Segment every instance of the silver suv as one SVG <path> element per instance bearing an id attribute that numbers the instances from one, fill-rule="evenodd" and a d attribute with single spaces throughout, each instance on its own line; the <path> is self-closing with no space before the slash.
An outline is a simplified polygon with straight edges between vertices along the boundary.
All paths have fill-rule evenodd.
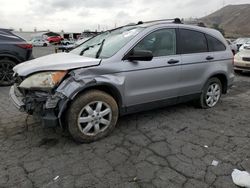
<path id="1" fill-rule="evenodd" d="M 118 117 L 127 114 L 193 100 L 202 108 L 211 108 L 217 104 L 222 94 L 227 93 L 228 88 L 232 85 L 234 77 L 233 68 L 233 55 L 231 50 L 224 38 L 218 31 L 211 29 L 196 26 L 192 26 L 168 21 L 154 21 L 121 27 L 101 34 L 90 39 L 69 53 L 62 53 L 54 54 L 35 59 L 18 65 L 14 68 L 16 84 L 10 88 L 10 95 L 15 105 L 22 111 L 32 114 L 37 114 L 42 118 L 44 126 L 60 126 L 69 131 L 73 138 L 80 142 L 91 142 L 108 135 L 114 128 L 117 123 Z"/>

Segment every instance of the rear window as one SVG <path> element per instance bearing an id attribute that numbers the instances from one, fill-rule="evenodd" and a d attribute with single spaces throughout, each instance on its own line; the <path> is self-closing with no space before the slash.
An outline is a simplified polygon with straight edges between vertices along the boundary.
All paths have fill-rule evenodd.
<path id="1" fill-rule="evenodd" d="M 206 39 L 207 37 L 209 51 L 222 51 L 226 50 L 226 48 L 224 44 L 222 42 L 215 38 L 209 35 L 206 35 Z"/>
<path id="2" fill-rule="evenodd" d="M 180 29 L 180 34 L 181 52 L 182 54 L 199 53 L 206 52 L 208 51 L 207 42 L 205 35 L 203 33 L 191 30 L 185 29 Z"/>

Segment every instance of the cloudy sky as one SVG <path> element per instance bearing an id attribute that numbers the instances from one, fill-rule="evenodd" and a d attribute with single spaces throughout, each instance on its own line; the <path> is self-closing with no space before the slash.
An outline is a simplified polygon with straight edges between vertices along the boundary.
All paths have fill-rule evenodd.
<path id="1" fill-rule="evenodd" d="M 233 4 L 239 4 L 250 3 L 250 0 L 171 0 L 0 0 L 0 28 L 10 28 L 28 30 L 34 30 L 35 26 L 39 30 L 46 30 L 48 29 L 58 31 L 78 32 L 87 29 L 97 29 L 99 24 L 99 29 L 110 29 L 117 25 L 117 26 L 141 20 L 146 20 L 170 18 L 178 17 L 183 18 L 198 17 L 202 17 L 220 8 L 224 5 Z"/>

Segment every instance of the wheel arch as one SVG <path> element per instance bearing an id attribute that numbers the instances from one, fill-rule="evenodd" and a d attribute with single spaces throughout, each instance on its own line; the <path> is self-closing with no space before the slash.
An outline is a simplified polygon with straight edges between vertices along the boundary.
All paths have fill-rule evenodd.
<path id="1" fill-rule="evenodd" d="M 21 62 L 21 60 L 20 60 L 16 57 L 14 55 L 8 54 L 0 54 L 0 60 L 5 59 L 3 58 L 8 58 L 8 59 L 13 61 L 17 64 Z"/>
<path id="2" fill-rule="evenodd" d="M 123 103 L 122 96 L 120 92 L 116 87 L 111 84 L 102 82 L 94 84 L 92 84 L 84 87 L 78 90 L 71 99 L 72 100 L 74 100 L 75 97 L 87 91 L 92 90 L 99 90 L 104 92 L 112 96 L 115 100 L 116 101 L 120 111 L 121 108 Z"/>
<path id="3" fill-rule="evenodd" d="M 218 78 L 220 81 L 222 85 L 222 93 L 225 94 L 227 93 L 228 85 L 228 81 L 227 76 L 223 73 L 217 73 L 215 74 L 211 76 L 210 76 L 208 80 L 212 78 Z"/>
<path id="4" fill-rule="evenodd" d="M 99 83 L 95 84 L 89 85 L 79 89 L 75 92 L 74 91 L 74 95 L 63 102 L 60 108 L 59 109 L 59 116 L 58 114 L 59 119 L 63 118 L 67 118 L 67 112 L 68 108 L 71 104 L 74 99 L 78 96 L 90 90 L 99 90 L 104 92 L 108 94 L 114 98 L 117 103 L 119 112 L 119 114 L 122 114 L 122 96 L 119 90 L 114 86 L 108 83 Z M 60 120 L 60 126 L 64 129 L 68 126 L 64 123 L 64 120 Z"/>

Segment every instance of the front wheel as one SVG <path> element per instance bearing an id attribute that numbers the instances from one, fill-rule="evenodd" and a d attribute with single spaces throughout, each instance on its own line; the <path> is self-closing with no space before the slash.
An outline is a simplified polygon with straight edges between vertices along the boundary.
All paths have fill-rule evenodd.
<path id="1" fill-rule="evenodd" d="M 108 94 L 104 92 L 97 90 L 90 90 L 80 95 L 74 100 L 69 109 L 68 114 L 68 129 L 70 133 L 75 140 L 79 142 L 92 142 L 102 138 L 108 135 L 114 129 L 117 122 L 118 116 L 118 106 L 115 100 Z"/>
<path id="2" fill-rule="evenodd" d="M 217 78 L 213 77 L 215 78 L 211 78 L 208 80 L 203 88 L 202 92 L 200 96 L 200 98 L 198 102 L 199 107 L 204 108 L 211 108 L 215 106 L 219 101 L 221 97 L 222 91 L 222 86 L 221 81 Z"/>

